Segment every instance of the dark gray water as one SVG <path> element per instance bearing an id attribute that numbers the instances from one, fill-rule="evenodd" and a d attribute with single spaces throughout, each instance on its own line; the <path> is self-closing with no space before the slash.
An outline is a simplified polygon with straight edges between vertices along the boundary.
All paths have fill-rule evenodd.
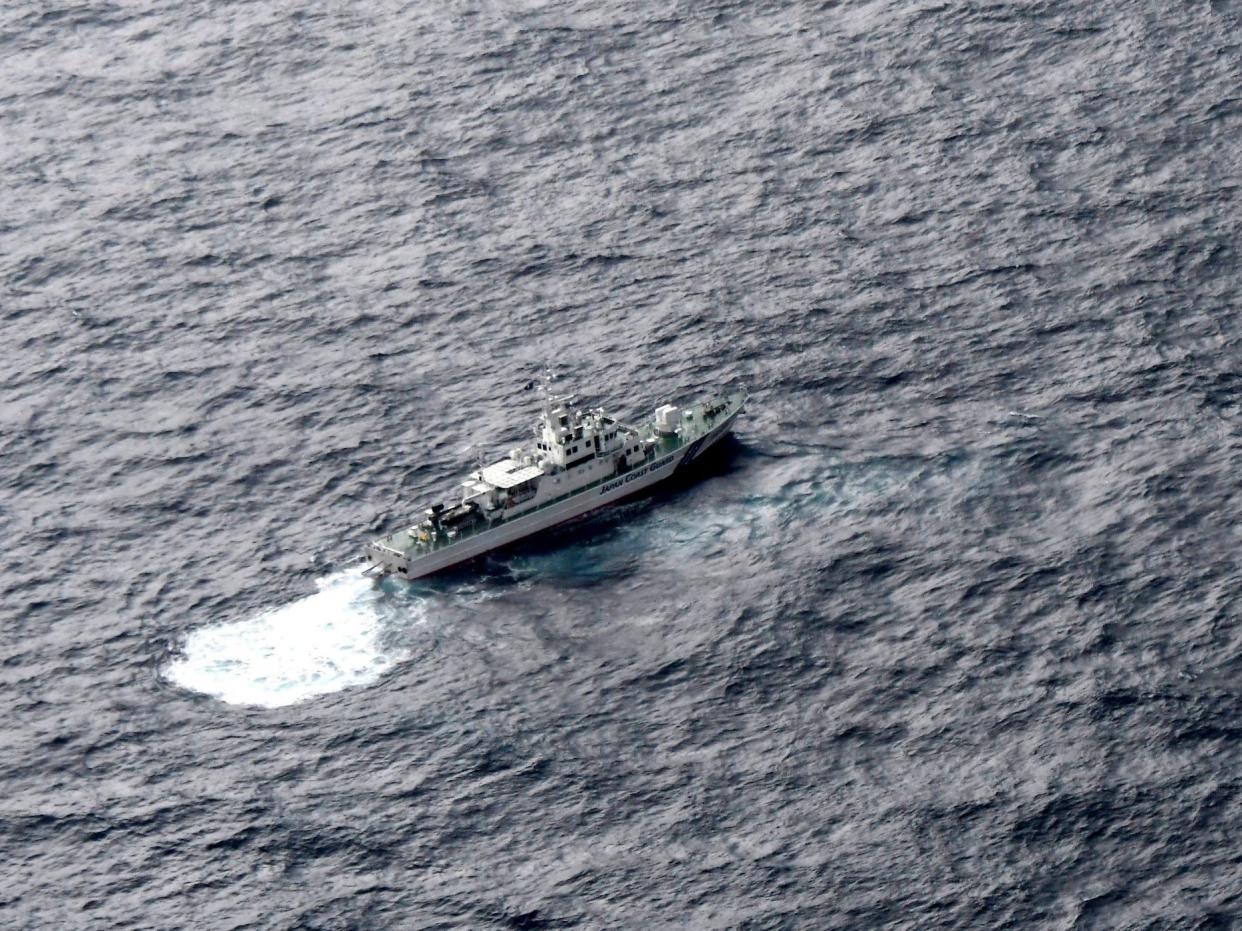
<path id="1" fill-rule="evenodd" d="M 0 762 L 0 926 L 7 928 L 1231 928 L 1242 911 L 1240 544 L 1239 179 L 1242 175 L 1242 8 L 1233 3 L 446 4 L 19 3 L 0 11 L 0 529 L 5 713 Z M 463 573 L 416 587 L 358 581 L 346 564 L 368 539 L 453 485 L 478 441 L 501 452 L 534 415 L 522 386 L 546 360 L 589 399 L 632 417 L 736 379 L 754 394 L 736 435 L 700 478 Z"/>

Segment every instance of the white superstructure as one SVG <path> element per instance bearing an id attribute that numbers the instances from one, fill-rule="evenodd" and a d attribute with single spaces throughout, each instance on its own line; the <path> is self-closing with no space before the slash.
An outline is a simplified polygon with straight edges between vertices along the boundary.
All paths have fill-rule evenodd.
<path id="1" fill-rule="evenodd" d="M 531 444 L 512 449 L 505 458 L 472 472 L 462 484 L 460 500 L 452 506 L 436 505 L 427 510 L 425 518 L 371 543 L 367 549 L 368 571 L 390 572 L 407 579 L 418 578 L 472 558 L 626 497 L 665 479 L 727 433 L 747 400 L 746 391 L 739 391 L 684 408 L 666 404 L 657 409 L 653 421 L 641 427 L 628 426 L 606 415 L 602 409 L 579 410 L 572 395 L 555 395 L 546 379 L 541 386 L 543 404 Z"/>

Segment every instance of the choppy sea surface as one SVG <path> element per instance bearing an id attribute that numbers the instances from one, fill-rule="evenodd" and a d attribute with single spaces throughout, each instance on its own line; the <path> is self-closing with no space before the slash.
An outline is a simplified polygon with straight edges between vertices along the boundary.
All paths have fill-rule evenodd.
<path id="1" fill-rule="evenodd" d="M 294 4 L 17 0 L 0 10 L 0 682 L 0 926 L 7 928 L 740 928 L 1231 928 L 1242 922 L 1242 484 L 1239 247 L 1242 158 L 1242 5 L 1234 3 L 620 2 Z M 520 388 L 547 362 L 583 397 L 629 417 L 736 382 L 753 393 L 735 436 L 687 482 L 438 580 L 413 585 L 363 580 L 349 562 L 369 539 L 453 488 L 478 443 L 497 455 L 528 431 L 535 405 Z"/>

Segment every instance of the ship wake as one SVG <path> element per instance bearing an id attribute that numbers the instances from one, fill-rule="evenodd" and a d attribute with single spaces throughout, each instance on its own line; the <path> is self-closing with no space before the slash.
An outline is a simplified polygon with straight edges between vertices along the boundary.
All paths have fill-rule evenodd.
<path id="1" fill-rule="evenodd" d="M 393 605 L 391 596 L 355 571 L 337 573 L 316 581 L 320 591 L 282 606 L 268 609 L 244 620 L 206 626 L 193 631 L 184 642 L 182 654 L 167 665 L 166 677 L 175 684 L 235 704 L 268 707 L 283 706 L 374 681 L 406 657 L 400 649 L 386 649 L 383 636 L 388 614 L 399 614 L 402 625 L 421 615 L 417 601 Z"/>

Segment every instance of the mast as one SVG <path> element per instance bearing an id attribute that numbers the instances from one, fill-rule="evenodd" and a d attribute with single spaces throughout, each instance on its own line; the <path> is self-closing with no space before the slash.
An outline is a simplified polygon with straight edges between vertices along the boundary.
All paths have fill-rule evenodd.
<path id="1" fill-rule="evenodd" d="M 551 393 L 551 384 L 555 376 L 550 367 L 545 365 L 544 370 L 539 382 L 539 388 L 542 398 L 542 408 L 545 422 L 548 421 L 551 415 L 553 397 Z"/>

